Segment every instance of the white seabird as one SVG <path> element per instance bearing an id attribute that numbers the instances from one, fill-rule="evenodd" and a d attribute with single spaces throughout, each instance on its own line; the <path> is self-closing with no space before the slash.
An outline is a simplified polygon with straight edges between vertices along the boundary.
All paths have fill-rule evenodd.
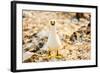
<path id="1" fill-rule="evenodd" d="M 50 21 L 51 25 L 48 38 L 47 45 L 49 51 L 51 56 L 57 56 L 58 54 L 58 50 L 61 49 L 62 46 L 61 43 L 59 36 L 57 34 L 55 23 L 55 21 L 51 21 L 51 23 Z"/>

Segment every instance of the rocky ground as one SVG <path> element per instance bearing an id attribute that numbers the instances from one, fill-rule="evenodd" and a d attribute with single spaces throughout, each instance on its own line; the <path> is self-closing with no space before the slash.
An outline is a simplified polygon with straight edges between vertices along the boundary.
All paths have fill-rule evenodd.
<path id="1" fill-rule="evenodd" d="M 91 58 L 91 25 L 90 21 L 91 15 L 88 13 L 78 13 L 72 12 L 74 13 L 68 12 L 55 12 L 37 11 L 23 11 L 23 41 L 22 39 L 23 45 L 23 63 L 34 62 L 41 62 L 58 61 L 76 60 L 90 60 Z M 59 36 L 63 47 L 59 50 L 59 56 L 57 56 L 54 58 L 49 57 L 49 52 L 48 50 L 44 50 L 46 43 L 48 39 L 49 30 L 50 26 L 50 22 L 51 20 L 55 20 L 56 22 L 57 33 Z M 47 47 L 46 49 L 48 49 Z"/>

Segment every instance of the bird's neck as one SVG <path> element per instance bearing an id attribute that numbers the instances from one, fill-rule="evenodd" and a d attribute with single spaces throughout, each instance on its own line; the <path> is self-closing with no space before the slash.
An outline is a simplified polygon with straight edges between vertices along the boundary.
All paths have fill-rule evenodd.
<path id="1" fill-rule="evenodd" d="M 56 34 L 56 27 L 55 26 L 51 26 L 50 32 L 54 34 Z"/>

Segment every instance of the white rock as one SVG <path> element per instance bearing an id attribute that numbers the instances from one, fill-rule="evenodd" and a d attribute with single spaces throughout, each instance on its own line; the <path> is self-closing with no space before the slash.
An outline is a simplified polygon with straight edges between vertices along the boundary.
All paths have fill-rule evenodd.
<path id="1" fill-rule="evenodd" d="M 30 52 L 26 52 L 24 53 L 23 54 L 23 61 L 28 59 L 29 58 L 34 54 Z"/>

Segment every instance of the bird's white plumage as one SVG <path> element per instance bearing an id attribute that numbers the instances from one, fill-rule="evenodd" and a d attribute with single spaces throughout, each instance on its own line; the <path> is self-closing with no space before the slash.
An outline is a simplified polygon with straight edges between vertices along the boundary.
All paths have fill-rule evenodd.
<path id="1" fill-rule="evenodd" d="M 56 49 L 61 47 L 61 42 L 58 35 L 57 36 L 56 30 L 56 26 L 54 25 L 52 26 L 51 27 L 49 33 L 49 35 L 47 43 L 48 48 L 55 49 L 56 47 Z"/>

